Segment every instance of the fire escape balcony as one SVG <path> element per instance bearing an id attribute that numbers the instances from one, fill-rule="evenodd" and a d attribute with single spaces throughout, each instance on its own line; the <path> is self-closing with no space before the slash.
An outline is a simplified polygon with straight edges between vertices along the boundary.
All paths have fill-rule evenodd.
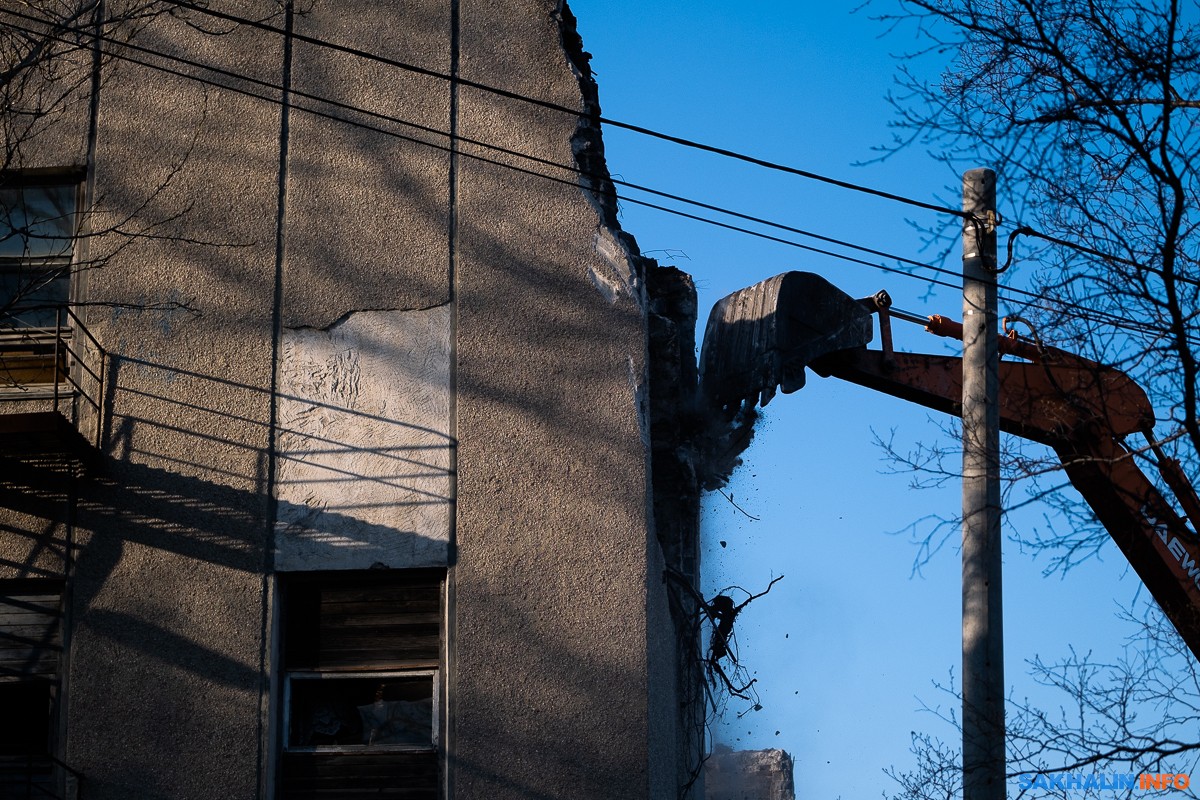
<path id="1" fill-rule="evenodd" d="M 64 307 L 57 310 L 55 327 L 49 328 L 0 328 L 0 461 L 39 467 L 85 471 L 93 465 L 98 455 L 103 422 L 104 387 L 107 358 L 106 352 L 73 311 Z"/>

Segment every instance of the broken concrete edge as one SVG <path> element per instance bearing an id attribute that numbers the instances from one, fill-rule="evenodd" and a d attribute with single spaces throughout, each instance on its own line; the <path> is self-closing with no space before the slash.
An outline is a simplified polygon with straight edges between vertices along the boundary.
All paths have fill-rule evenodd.
<path id="1" fill-rule="evenodd" d="M 647 272 L 658 267 L 657 262 L 641 255 L 634 237 L 622 229 L 618 217 L 617 194 L 606 164 L 600 118 L 599 89 L 590 68 L 591 54 L 584 49 L 582 38 L 578 32 L 576 19 L 565 0 L 561 0 L 553 16 L 559 27 L 560 41 L 567 63 L 578 82 L 582 107 L 570 143 L 579 174 L 579 184 L 586 198 L 600 218 L 595 239 L 597 252 L 609 270 L 603 274 L 593 267 L 589 268 L 589 276 L 597 289 L 611 303 L 616 304 L 623 294 L 629 296 L 644 310 L 646 306 L 645 277 Z"/>
<path id="2" fill-rule="evenodd" d="M 599 94 L 574 16 L 564 0 L 560 0 L 554 13 L 565 58 L 578 83 L 582 106 L 571 142 L 582 193 L 597 215 L 594 242 L 599 261 L 588 265 L 588 277 L 607 303 L 633 302 L 643 317 L 645 329 L 644 351 L 628 356 L 629 383 L 647 457 L 647 520 L 661 551 L 663 570 L 685 574 L 694 586 L 699 586 L 699 534 L 700 486 L 696 442 L 701 441 L 699 418 L 695 412 L 699 390 L 695 343 L 697 295 L 691 275 L 641 255 L 635 238 L 620 227 L 617 196 L 606 162 L 600 119 Z M 695 610 L 691 597 L 675 586 L 667 605 L 677 632 L 673 649 L 676 684 L 696 687 L 675 710 L 675 745 L 690 756 L 679 764 L 678 784 L 688 798 L 697 798 L 706 747 L 703 721 L 707 713 L 697 625 L 693 625 Z"/>
<path id="3" fill-rule="evenodd" d="M 605 159 L 600 120 L 601 112 L 598 87 L 590 68 L 591 54 L 584 49 L 582 38 L 578 31 L 576 18 L 565 0 L 560 0 L 554 16 L 559 28 L 561 45 L 569 65 L 579 84 L 583 109 L 578 118 L 576 131 L 572 138 L 572 147 L 580 173 L 580 182 L 601 218 L 601 224 L 615 233 L 623 233 L 617 217 L 617 197 Z M 625 233 L 629 243 L 636 245 L 631 235 Z"/>
<path id="4" fill-rule="evenodd" d="M 795 800 L 794 761 L 792 756 L 784 750 L 776 748 L 757 750 L 733 750 L 726 745 L 717 745 L 705 764 L 705 800 Z"/>
<path id="5" fill-rule="evenodd" d="M 665 314 L 668 327 L 688 331 L 689 351 L 681 356 L 691 364 L 683 367 L 679 379 L 686 383 L 687 396 L 675 395 L 673 411 L 684 423 L 673 444 L 704 491 L 713 491 L 726 485 L 734 469 L 742 463 L 740 456 L 750 444 L 758 414 L 753 407 L 745 407 L 731 419 L 700 399 L 695 357 L 696 301 L 692 277 L 672 267 L 663 267 L 654 260 L 641 255 L 635 238 L 621 227 L 618 217 L 617 194 L 608 170 L 603 145 L 598 85 L 590 69 L 591 54 L 586 51 L 574 16 L 565 0 L 561 0 L 555 13 L 564 54 L 579 83 L 583 106 L 571 144 L 580 174 L 580 185 L 599 218 L 595 246 L 604 263 L 611 267 L 609 275 L 590 270 L 592 282 L 611 304 L 617 302 L 623 293 L 630 294 L 650 318 L 659 304 L 650 275 L 669 271 L 685 277 L 691 297 L 691 310 L 677 308 Z M 680 280 L 657 282 L 669 285 L 667 291 L 677 291 Z M 656 393 L 651 379 L 651 394 Z"/>
<path id="6" fill-rule="evenodd" d="M 645 317 L 646 347 L 640 361 L 631 353 L 628 364 L 631 391 L 648 456 L 650 508 L 647 515 L 661 549 L 665 571 L 684 576 L 694 589 L 691 595 L 675 586 L 669 610 L 679 631 L 693 631 L 676 638 L 677 682 L 702 685 L 704 677 L 694 598 L 700 584 L 700 501 L 702 491 L 715 491 L 726 484 L 752 439 L 758 414 L 750 403 L 731 416 L 701 397 L 697 352 L 698 299 L 691 275 L 641 255 L 635 238 L 620 227 L 617 194 L 605 161 L 598 88 L 572 12 L 563 0 L 554 14 L 567 62 L 578 82 L 582 106 L 571 142 L 582 192 L 598 216 L 594 242 L 601 266 L 588 265 L 588 275 L 598 291 L 610 305 L 631 299 Z M 689 702 L 681 703 L 677 711 L 682 748 L 695 756 L 678 778 L 688 798 L 703 793 L 708 693 L 698 690 Z"/>

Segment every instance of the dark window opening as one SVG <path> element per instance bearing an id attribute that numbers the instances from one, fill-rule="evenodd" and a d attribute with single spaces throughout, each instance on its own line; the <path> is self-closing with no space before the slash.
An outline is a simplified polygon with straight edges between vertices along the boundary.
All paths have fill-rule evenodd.
<path id="1" fill-rule="evenodd" d="M 383 673 L 367 677 L 331 676 L 311 677 L 289 676 L 289 749 L 332 747 L 431 747 L 435 741 L 435 682 L 433 674 Z"/>
<path id="2" fill-rule="evenodd" d="M 64 583 L 54 579 L 0 579 L 0 719 L 4 724 L 0 726 L 0 797 L 59 797 L 53 759 L 56 747 L 60 659 L 62 648 L 62 620 L 61 601 Z"/>
<path id="3" fill-rule="evenodd" d="M 48 681 L 23 681 L 19 682 L 0 683 L 0 708 L 4 709 L 4 725 L 0 727 L 0 756 L 24 755 L 41 756 L 49 755 L 51 743 L 52 684 Z"/>
<path id="4" fill-rule="evenodd" d="M 0 326 L 20 330 L 50 329 L 63 324 L 59 312 L 70 302 L 72 263 L 77 224 L 78 179 L 75 175 L 62 174 L 55 176 L 37 177 L 29 175 L 0 176 Z"/>
<path id="5" fill-rule="evenodd" d="M 0 172 L 0 394 L 23 399 L 31 386 L 43 390 L 61 385 L 72 361 L 70 342 L 74 325 L 70 305 L 79 300 L 75 253 L 82 174 L 80 168 Z"/>

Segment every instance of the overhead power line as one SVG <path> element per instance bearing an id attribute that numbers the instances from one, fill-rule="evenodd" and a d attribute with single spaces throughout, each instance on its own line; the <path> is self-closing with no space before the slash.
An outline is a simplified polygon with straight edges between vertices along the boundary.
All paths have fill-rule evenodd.
<path id="1" fill-rule="evenodd" d="M 470 144 L 560 170 L 595 181 L 609 181 L 617 185 L 788 232 L 955 277 L 956 272 L 879 250 L 730 209 L 604 175 L 591 173 L 579 168 L 466 137 L 292 88 L 288 92 L 292 99 L 301 98 L 428 133 L 461 143 Z M 855 258 L 739 226 L 722 222 L 613 192 L 616 199 L 824 255 L 921 280 L 927 280 L 903 270 Z M 75 31 L 130 50 L 278 92 L 282 87 L 273 83 L 173 54 L 113 39 L 102 34 Z M 265 95 L 227 84 L 217 82 L 161 64 L 110 51 L 107 56 L 210 86 L 278 105 L 282 102 L 280 97 Z M 293 107 L 306 113 L 449 153 L 453 148 L 448 144 L 439 144 L 293 103 Z M 459 150 L 458 155 L 550 181 L 577 187 L 576 181 L 545 174 L 465 151 Z M 0 13 L 35 21 L 33 17 L 8 9 L 0 9 Z M 946 282 L 928 280 L 932 283 L 953 288 L 960 287 Z M 43 33 L 11 24 L 14 28 L 33 34 Z M 593 191 L 604 193 L 602 188 L 593 186 Z M 62 36 L 51 36 L 57 40 L 66 41 Z"/>
<path id="2" fill-rule="evenodd" d="M 288 92 L 293 99 L 299 97 L 459 142 L 470 144 L 598 181 L 605 181 L 664 198 L 877 256 L 958 279 L 960 274 L 951 270 L 707 203 L 602 175 L 585 172 L 581 169 L 480 141 L 452 135 L 446 131 L 293 89 Z M 906 270 L 869 261 L 736 225 L 716 220 L 610 191 L 610 195 L 622 202 L 634 204 L 833 258 L 959 291 L 961 284 L 919 276 Z M 86 35 L 138 52 L 279 92 L 282 86 L 200 62 L 114 39 L 94 32 L 73 29 L 74 33 Z M 120 53 L 108 52 L 111 57 L 277 105 L 282 103 L 281 96 L 264 95 Z M 450 153 L 451 146 L 428 141 L 293 103 L 293 108 L 316 116 Z M 1156 334 L 1163 332 L 1154 327 L 1064 301 L 1057 301 L 1059 306 L 1074 310 L 1074 316 L 1134 331 Z M 459 150 L 461 156 L 549 181 L 577 187 L 577 181 L 545 174 L 472 153 Z M 1041 295 L 1012 287 L 1005 292 L 1044 301 Z M 0 13 L 37 22 L 36 18 L 8 9 L 0 9 Z M 9 25 L 27 33 L 43 35 L 47 32 Z M 606 194 L 604 188 L 594 186 L 593 191 Z M 51 36 L 60 41 L 70 41 L 60 36 Z"/>
<path id="3" fill-rule="evenodd" d="M 1009 235 L 1007 259 L 1010 264 L 1013 258 L 1013 246 L 1016 238 L 1023 235 L 1041 239 L 1055 245 L 1099 258 L 1103 260 L 1124 265 L 1159 276 L 1163 281 L 1172 280 L 1179 283 L 1200 287 L 1200 280 L 1175 273 L 1168 276 L 1165 271 L 1134 260 L 1096 249 L 1086 245 L 1042 232 L 1019 222 Z"/>
<path id="4" fill-rule="evenodd" d="M 249 26 L 299 41 L 379 63 L 416 74 L 439 79 L 576 117 L 588 117 L 596 122 L 650 137 L 823 183 L 928 210 L 965 219 L 969 217 L 966 212 L 828 176 L 721 147 L 678 136 L 597 114 L 588 115 L 578 109 L 401 61 L 357 48 L 275 27 L 264 22 L 204 7 L 188 0 L 165 0 L 170 4 L 230 22 Z M 1039 232 L 1023 224 L 1014 232 L 1039 237 L 1058 245 L 1146 270 L 1167 280 L 1163 271 Z M 1174 274 L 1173 279 L 1185 284 L 1200 286 L 1200 280 Z M 805 236 L 822 237 L 799 230 L 788 229 Z M 642 191 L 657 193 L 653 190 L 630 185 Z M 741 216 L 722 209 L 712 209 L 736 216 Z M 775 223 L 764 223 L 776 228 Z M 689 204 L 697 203 L 684 199 Z"/>
<path id="5" fill-rule="evenodd" d="M 944 214 L 966 218 L 965 212 L 824 175 L 728 149 L 677 136 L 597 114 L 586 114 L 578 109 L 401 61 L 357 48 L 285 30 L 263 22 L 207 8 L 186 0 L 165 0 L 170 4 L 230 22 L 245 25 L 284 36 L 291 36 L 294 40 L 369 60 L 409 72 L 457 84 L 576 117 L 585 117 L 599 123 L 675 144 L 819 182 Z"/>
<path id="6" fill-rule="evenodd" d="M 956 276 L 957 273 L 922 262 L 764 218 L 620 179 L 607 174 L 600 175 L 569 165 L 432 127 L 300 90 L 292 87 L 288 94 L 376 119 L 453 140 L 460 144 L 470 144 L 598 181 L 609 181 L 616 185 L 780 230 L 914 266 Z M 165 52 L 89 32 L 82 33 L 124 48 L 275 91 L 282 91 L 279 85 L 251 76 Z M 235 87 L 208 81 L 177 71 L 163 69 L 161 65 L 126 57 L 118 53 L 108 53 L 113 57 L 226 89 L 240 91 Z M 432 143 L 377 128 L 373 130 L 439 149 L 446 149 Z M 0 8 L 0 12 L 30 20 L 37 19 L 15 11 Z M 249 93 L 251 97 L 274 102 L 275 98 Z M 353 121 L 338 117 L 329 117 L 360 127 L 366 127 Z M 630 202 L 640 202 L 621 194 L 620 199 Z M 671 211 L 651 204 L 652 208 Z"/>

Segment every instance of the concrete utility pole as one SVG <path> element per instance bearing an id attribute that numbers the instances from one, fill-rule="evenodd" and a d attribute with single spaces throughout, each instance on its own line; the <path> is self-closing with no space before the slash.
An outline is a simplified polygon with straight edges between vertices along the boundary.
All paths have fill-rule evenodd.
<path id="1" fill-rule="evenodd" d="M 997 320 L 996 176 L 991 169 L 977 168 L 963 175 L 963 209 L 967 214 L 963 231 L 963 312 L 964 332 L 962 413 L 963 453 L 962 605 L 963 611 L 963 740 L 964 800 L 1002 800 L 1005 796 L 1005 748 L 1001 558 L 1001 511 L 999 477 L 999 395 Z"/>

